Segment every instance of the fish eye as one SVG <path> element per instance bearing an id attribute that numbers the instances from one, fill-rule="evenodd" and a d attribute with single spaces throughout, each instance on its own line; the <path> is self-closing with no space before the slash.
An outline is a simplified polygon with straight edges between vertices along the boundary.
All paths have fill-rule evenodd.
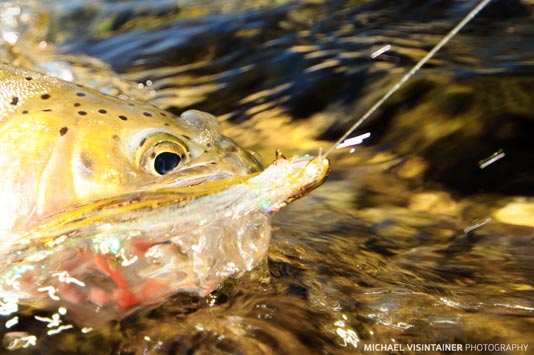
<path id="1" fill-rule="evenodd" d="M 154 164 L 154 168 L 157 173 L 161 175 L 166 175 L 177 167 L 180 163 L 182 159 L 178 154 L 171 152 L 162 152 L 155 157 Z"/>
<path id="2" fill-rule="evenodd" d="M 165 175 L 170 173 L 178 168 L 182 162 L 186 161 L 189 157 L 189 153 L 186 145 L 176 137 L 169 134 L 158 134 L 143 141 L 138 159 L 139 165 L 144 171 L 152 175 L 159 176 Z"/>

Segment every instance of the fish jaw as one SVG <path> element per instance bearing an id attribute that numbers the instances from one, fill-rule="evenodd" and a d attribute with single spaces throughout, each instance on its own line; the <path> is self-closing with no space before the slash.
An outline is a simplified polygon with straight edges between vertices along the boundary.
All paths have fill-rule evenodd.
<path id="1" fill-rule="evenodd" d="M 303 196 L 321 184 L 328 174 L 329 162 L 321 157 L 296 157 L 291 159 L 279 159 L 262 172 L 244 177 L 234 177 L 193 187 L 144 192 L 136 197 L 124 196 L 110 200 L 96 202 L 65 213 L 18 239 L 5 254 L 5 262 L 0 268 L 0 296 L 18 299 L 18 302 L 39 307 L 53 307 L 64 306 L 77 323 L 92 326 L 113 319 L 119 319 L 139 308 L 159 303 L 175 293 L 191 293 L 202 297 L 210 293 L 223 281 L 229 277 L 239 275 L 254 268 L 266 254 L 270 239 L 270 216 L 292 201 Z"/>
<path id="2" fill-rule="evenodd" d="M 324 182 L 329 173 L 329 161 L 320 155 L 316 157 L 307 155 L 303 156 L 296 156 L 290 159 L 280 158 L 273 162 L 271 166 L 263 172 L 250 180 L 251 183 L 260 185 L 267 184 L 274 184 L 270 189 L 266 189 L 263 193 L 263 205 L 266 206 L 264 211 L 269 214 L 275 213 L 290 203 L 306 195 Z"/>

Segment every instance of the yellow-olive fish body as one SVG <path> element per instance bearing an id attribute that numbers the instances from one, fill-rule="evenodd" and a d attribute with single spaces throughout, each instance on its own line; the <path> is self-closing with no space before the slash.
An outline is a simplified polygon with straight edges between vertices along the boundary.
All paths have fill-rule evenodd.
<path id="1" fill-rule="evenodd" d="M 270 232 L 269 215 L 321 184 L 328 172 L 328 161 L 322 158 L 302 157 L 279 159 L 262 172 L 256 156 L 222 135 L 216 118 L 200 111 L 187 111 L 179 117 L 145 103 L 109 97 L 93 90 L 38 73 L 2 64 L 0 68 L 0 208 L 0 240 L 3 262 L 0 268 L 0 296 L 7 302 L 22 303 L 38 307 L 65 306 L 81 323 L 92 324 L 123 316 L 137 307 L 160 302 L 173 293 L 184 292 L 207 295 L 225 278 L 251 269 L 262 259 L 269 245 Z"/>

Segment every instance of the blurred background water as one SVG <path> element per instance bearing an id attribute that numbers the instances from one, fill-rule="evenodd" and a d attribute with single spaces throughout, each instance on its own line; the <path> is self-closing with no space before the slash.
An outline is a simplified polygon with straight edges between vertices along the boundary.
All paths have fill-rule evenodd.
<path id="1" fill-rule="evenodd" d="M 51 336 L 30 310 L 16 327 L 3 330 L 5 344 L 15 332 L 38 335 L 36 346 L 16 351 L 26 354 L 348 354 L 361 353 L 366 344 L 425 343 L 460 344 L 530 344 L 527 353 L 534 353 L 534 143 L 534 3 L 529 0 L 495 0 L 354 135 L 370 132 L 372 136 L 354 149 L 337 150 L 331 157 L 332 171 L 329 180 L 311 195 L 281 211 L 272 221 L 275 227 L 271 249 L 263 265 L 241 278 L 229 280 L 210 296 L 201 299 L 179 294 L 163 304 L 86 334 L 76 328 Z M 191 107 L 217 114 L 226 134 L 245 146 L 259 151 L 268 163 L 277 148 L 286 154 L 316 154 L 319 148 L 327 148 L 404 73 L 477 3 L 473 1 L 302 0 L 194 1 L 25 1 L 2 2 L 0 6 L 0 54 L 4 61 L 42 71 L 112 94 L 136 97 L 178 114 Z"/>

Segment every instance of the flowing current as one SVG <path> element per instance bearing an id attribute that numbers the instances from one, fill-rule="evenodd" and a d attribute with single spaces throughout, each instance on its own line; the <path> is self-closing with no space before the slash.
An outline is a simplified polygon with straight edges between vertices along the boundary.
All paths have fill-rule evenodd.
<path id="1" fill-rule="evenodd" d="M 262 1 L 107 2 L 78 2 L 66 6 L 60 2 L 2 5 L 3 60 L 57 74 L 114 95 L 135 96 L 178 114 L 191 108 L 212 112 L 222 121 L 224 133 L 242 144 L 259 151 L 268 163 L 277 147 L 287 156 L 312 152 L 328 146 L 333 168 L 329 180 L 310 197 L 295 203 L 273 219 L 273 241 L 264 264 L 243 277 L 229 280 L 206 298 L 183 295 L 114 323 L 93 330 L 71 326 L 63 308 L 51 313 L 23 309 L 4 318 L 4 346 L 19 347 L 18 353 L 157 354 L 325 354 L 445 352 L 452 347 L 458 352 L 531 353 L 533 248 L 532 229 L 534 175 L 531 167 L 533 126 L 532 1 L 485 1 L 477 5 L 487 7 L 393 96 L 387 93 L 418 63 L 476 4 L 470 1 L 409 1 L 398 4 L 385 1 L 322 1 L 308 2 Z M 372 134 L 359 145 L 335 150 L 356 127 Z"/>

